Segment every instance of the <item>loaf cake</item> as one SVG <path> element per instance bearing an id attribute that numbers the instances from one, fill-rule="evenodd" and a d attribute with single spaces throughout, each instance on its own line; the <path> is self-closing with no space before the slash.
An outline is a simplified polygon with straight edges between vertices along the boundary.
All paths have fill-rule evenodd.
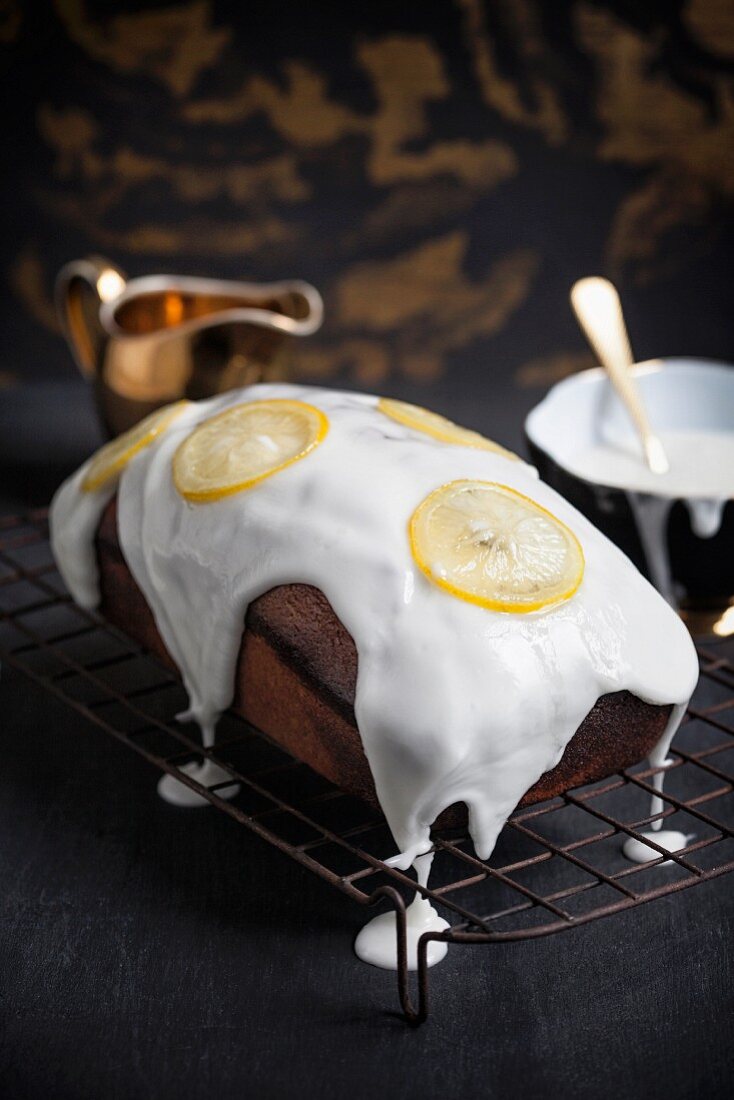
<path id="1" fill-rule="evenodd" d="M 432 823 L 459 823 L 468 806 L 470 830 L 480 856 L 489 856 L 503 822 L 518 803 L 529 804 L 600 778 L 649 756 L 662 759 L 697 677 L 697 662 L 690 638 L 678 618 L 621 553 L 519 460 L 493 443 L 418 408 L 367 396 L 294 386 L 252 386 L 203 403 L 179 403 L 101 451 L 61 488 L 51 509 L 52 541 L 60 569 L 78 603 L 98 607 L 106 618 L 180 671 L 206 744 L 212 742 L 217 716 L 228 705 L 302 761 L 343 789 L 384 810 L 405 865 L 428 848 Z"/>

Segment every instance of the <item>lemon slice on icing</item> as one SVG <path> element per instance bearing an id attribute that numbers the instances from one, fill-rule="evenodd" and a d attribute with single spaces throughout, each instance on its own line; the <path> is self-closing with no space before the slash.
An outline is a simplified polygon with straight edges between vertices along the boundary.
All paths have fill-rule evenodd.
<path id="1" fill-rule="evenodd" d="M 521 461 L 518 456 L 475 431 L 464 428 L 441 415 L 419 406 L 397 400 L 386 398 L 380 398 L 377 407 L 379 411 L 405 426 L 428 435 L 443 442 L 491 451 L 514 461 Z"/>
<path id="2" fill-rule="evenodd" d="M 83 491 L 92 492 L 102 487 L 118 475 L 132 458 L 166 430 L 189 403 L 184 400 L 166 406 L 152 413 L 122 435 L 102 447 L 92 458 L 81 486 Z"/>
<path id="3" fill-rule="evenodd" d="M 173 458 L 173 476 L 176 489 L 188 500 L 194 502 L 210 502 L 246 489 L 303 458 L 322 441 L 328 430 L 328 419 L 318 408 L 297 400 L 270 399 L 236 405 L 214 416 L 197 427 L 178 448 Z"/>
<path id="4" fill-rule="evenodd" d="M 431 581 L 459 598 L 496 611 L 527 613 L 557 604 L 571 597 L 580 585 L 585 570 L 582 547 L 571 530 L 548 511 L 508 486 L 486 481 L 457 480 L 440 487 L 423 500 L 411 517 L 409 528 L 412 553 L 419 567 Z"/>

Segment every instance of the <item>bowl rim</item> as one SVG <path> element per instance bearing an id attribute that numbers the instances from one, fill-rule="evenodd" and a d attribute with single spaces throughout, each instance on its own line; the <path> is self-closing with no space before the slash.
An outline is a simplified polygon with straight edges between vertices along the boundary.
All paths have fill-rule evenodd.
<path id="1" fill-rule="evenodd" d="M 571 390 L 583 385 L 598 385 L 608 377 L 603 366 L 595 366 L 570 375 L 553 384 L 542 398 L 528 413 L 524 422 L 524 432 L 527 443 L 531 450 L 536 450 L 552 463 L 568 477 L 576 480 L 593 491 L 626 496 L 630 492 L 645 496 L 651 496 L 675 502 L 684 498 L 669 494 L 656 494 L 604 482 L 595 481 L 571 469 L 548 447 L 547 442 L 539 439 L 537 432 L 538 422 L 542 420 L 546 408 L 564 390 Z M 706 359 L 693 356 L 669 356 L 639 361 L 633 365 L 632 370 L 635 376 L 643 376 L 673 370 L 705 369 L 729 378 L 734 388 L 734 364 L 722 359 Z M 728 502 L 734 501 L 734 492 L 724 499 Z"/>

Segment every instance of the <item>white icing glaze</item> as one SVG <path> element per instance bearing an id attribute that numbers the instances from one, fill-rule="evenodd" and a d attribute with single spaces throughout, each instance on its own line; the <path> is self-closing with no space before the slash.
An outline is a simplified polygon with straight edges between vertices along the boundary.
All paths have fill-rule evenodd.
<path id="1" fill-rule="evenodd" d="M 683 500 L 689 513 L 692 529 L 699 538 L 713 538 L 719 530 L 726 502 L 734 496 L 734 433 L 694 431 L 675 431 L 661 434 L 661 440 L 671 467 L 665 475 L 654 474 L 643 461 L 636 440 L 627 438 L 586 447 L 565 462 L 571 471 L 594 483 L 625 489 L 635 521 L 653 583 L 666 600 L 674 606 L 677 602 L 672 579 L 668 550 L 667 527 L 670 510 L 675 500 Z"/>
<path id="2" fill-rule="evenodd" d="M 572 471 L 592 482 L 677 499 L 708 500 L 725 500 L 734 494 L 734 433 L 711 431 L 670 431 L 659 434 L 669 463 L 669 471 L 664 474 L 653 473 L 643 461 L 637 440 L 629 438 L 600 443 L 583 449 L 566 463 Z"/>
<path id="3" fill-rule="evenodd" d="M 197 808 L 210 805 L 208 800 L 172 775 L 165 773 L 158 782 L 157 790 L 160 797 L 170 804 L 184 808 Z M 180 766 L 179 771 L 184 772 L 203 786 L 208 787 L 224 782 L 231 777 L 225 770 L 210 760 L 206 759 L 201 762 L 191 762 Z M 224 799 L 230 799 L 236 796 L 240 788 L 239 784 L 233 783 L 225 787 L 218 788 L 216 792 L 217 796 Z"/>
<path id="4" fill-rule="evenodd" d="M 396 970 L 398 966 L 397 949 L 397 916 L 394 909 L 376 916 L 364 926 L 356 937 L 354 949 L 358 957 L 364 962 L 383 969 Z M 449 927 L 448 922 L 439 916 L 429 901 L 416 892 L 414 900 L 406 909 L 407 968 L 412 971 L 418 970 L 418 943 L 422 935 L 428 931 L 441 932 Z M 426 957 L 427 965 L 431 967 L 442 961 L 447 953 L 449 945 L 445 942 L 432 940 L 428 943 Z M 419 884 L 426 888 L 433 859 L 433 853 L 416 858 L 415 865 Z"/>
<path id="5" fill-rule="evenodd" d="M 685 848 L 690 843 L 691 837 L 676 830 L 652 829 L 641 834 L 660 845 L 669 852 L 677 852 Z M 628 837 L 623 846 L 623 852 L 628 860 L 638 863 L 644 863 L 660 858 L 661 854 L 658 850 L 632 837 Z M 675 861 L 665 860 L 660 866 L 667 866 Z"/>
<path id="6" fill-rule="evenodd" d="M 179 668 L 190 698 L 190 713 L 211 738 L 216 719 L 232 698 L 235 666 L 248 602 L 279 584 L 303 582 L 321 588 L 355 642 L 359 658 L 355 713 L 380 801 L 401 854 L 396 864 L 404 869 L 430 848 L 429 827 L 444 807 L 463 800 L 469 808 L 470 829 L 479 857 L 489 858 L 502 825 L 523 794 L 558 761 L 580 723 L 601 695 L 624 689 L 653 704 L 686 703 L 697 681 L 697 659 L 686 628 L 627 558 L 527 466 L 488 451 L 444 444 L 392 421 L 377 410 L 375 397 L 288 385 L 260 385 L 189 406 L 157 440 L 133 457 L 120 478 L 118 501 L 119 536 L 123 554 L 154 615 L 160 634 Z M 492 612 L 447 594 L 426 579 L 412 560 L 407 533 L 408 517 L 435 487 L 462 477 L 501 482 L 535 499 L 575 531 L 587 560 L 583 582 L 573 598 L 550 611 L 517 615 Z M 277 397 L 305 400 L 325 411 L 331 424 L 324 442 L 309 456 L 244 492 L 207 504 L 188 504 L 172 485 L 171 462 L 176 448 L 197 423 L 238 402 Z M 82 494 L 83 468 L 59 489 L 51 511 L 52 542 L 59 568 L 74 597 L 88 607 L 98 599 L 92 536 L 110 493 Z"/>
<path id="7" fill-rule="evenodd" d="M 671 568 L 668 547 L 667 529 L 670 510 L 675 502 L 674 498 L 627 491 L 626 495 L 635 521 L 652 582 L 667 602 L 676 607 L 678 603 Z M 689 498 L 683 501 L 689 513 L 692 530 L 700 538 L 713 538 L 719 531 L 727 498 L 718 499 L 700 498 Z"/>
<path id="8" fill-rule="evenodd" d="M 64 483 L 54 496 L 49 517 L 50 521 L 51 544 L 55 560 L 66 584 L 75 601 L 83 608 L 92 610 L 98 606 L 100 596 L 94 539 L 103 511 L 118 489 L 115 482 L 93 493 L 84 493 L 81 489 L 88 463 L 86 463 Z"/>
<path id="9" fill-rule="evenodd" d="M 641 831 L 641 835 L 653 841 L 670 852 L 676 852 L 685 848 L 693 838 L 693 834 L 687 835 L 677 830 L 663 829 L 663 819 L 653 821 L 649 829 Z M 628 837 L 623 846 L 623 853 L 631 862 L 644 863 L 660 858 L 661 853 L 649 845 L 633 837 Z M 658 793 L 651 797 L 650 815 L 654 816 L 662 812 L 665 807 L 661 794 L 663 789 L 665 773 L 661 771 L 652 776 L 652 783 Z M 670 740 L 664 737 L 650 758 L 652 767 L 672 765 L 673 761 L 667 757 Z M 660 866 L 668 866 L 674 861 L 666 860 Z M 680 716 L 673 715 L 675 722 L 676 729 Z"/>
<path id="10" fill-rule="evenodd" d="M 724 508 L 727 501 L 726 497 L 719 498 L 688 498 L 685 502 L 688 510 L 693 531 L 700 538 L 712 538 L 718 533 L 722 520 Z M 731 475 L 732 484 L 734 482 L 734 469 Z"/>
<path id="11" fill-rule="evenodd" d="M 676 607 L 677 602 L 668 551 L 667 534 L 667 526 L 670 510 L 674 502 L 671 498 L 660 497 L 628 491 L 626 494 L 642 546 L 650 577 L 655 587 L 671 606 Z"/>

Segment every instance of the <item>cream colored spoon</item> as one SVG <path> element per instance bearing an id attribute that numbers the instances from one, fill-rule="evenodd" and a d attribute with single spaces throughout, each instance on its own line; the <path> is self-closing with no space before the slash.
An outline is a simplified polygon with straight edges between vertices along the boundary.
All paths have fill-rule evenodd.
<path id="1" fill-rule="evenodd" d="M 592 348 L 607 372 L 640 437 L 645 460 L 652 473 L 665 474 L 670 467 L 660 439 L 652 430 L 646 410 L 630 369 L 634 362 L 618 293 L 613 284 L 602 277 L 589 277 L 577 281 L 571 289 L 571 303 L 577 318 Z"/>

